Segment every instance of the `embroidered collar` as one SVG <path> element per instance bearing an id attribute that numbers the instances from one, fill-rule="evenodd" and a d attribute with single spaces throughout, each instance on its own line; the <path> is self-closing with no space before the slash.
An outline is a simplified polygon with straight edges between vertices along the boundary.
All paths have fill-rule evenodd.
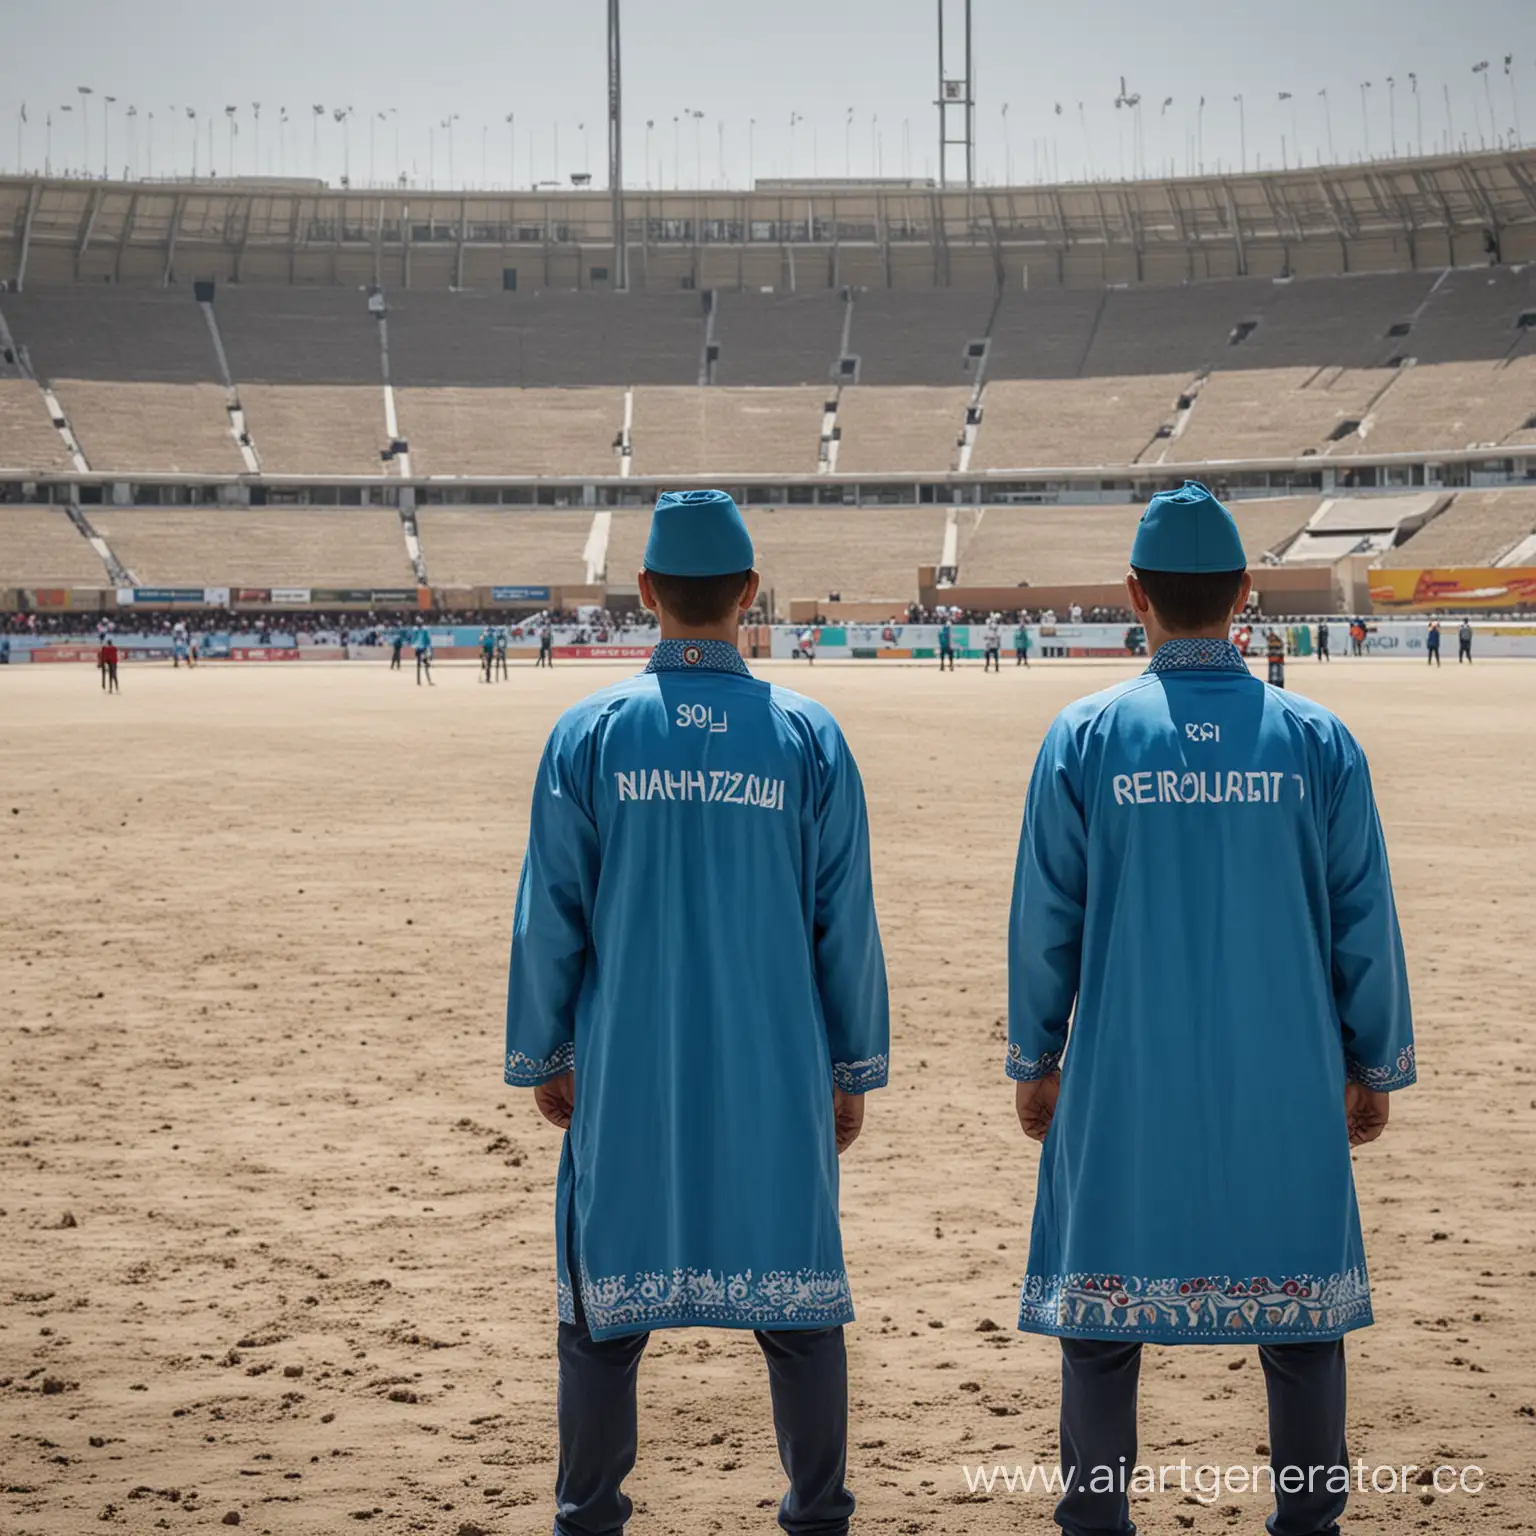
<path id="1" fill-rule="evenodd" d="M 1183 638 L 1165 641 L 1153 655 L 1147 670 L 1154 673 L 1188 670 L 1210 670 L 1248 674 L 1248 668 L 1241 652 L 1229 639 Z"/>
<path id="2" fill-rule="evenodd" d="M 649 673 L 698 670 L 733 673 L 750 676 L 750 672 L 736 647 L 725 642 L 714 640 L 672 640 L 658 641 L 645 670 Z"/>

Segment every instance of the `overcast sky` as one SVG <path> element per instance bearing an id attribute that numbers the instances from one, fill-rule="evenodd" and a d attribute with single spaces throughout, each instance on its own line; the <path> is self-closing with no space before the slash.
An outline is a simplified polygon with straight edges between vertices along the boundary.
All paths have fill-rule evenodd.
<path id="1" fill-rule="evenodd" d="M 525 186 L 585 171 L 605 185 L 605 0 L 271 0 L 233 8 L 195 0 L 73 0 L 60 6 L 0 0 L 0 167 L 79 171 L 164 175 L 191 171 L 195 130 L 198 174 L 219 173 L 280 173 L 438 185 L 456 185 Z M 1512 141 L 1536 142 L 1536 0 L 1298 0 L 1262 7 L 1239 0 L 1082 0 L 1044 5 L 1011 0 L 974 0 L 977 179 L 989 182 L 1152 174 L 1294 162 L 1402 153 Z M 624 0 L 625 181 L 630 185 L 746 185 L 749 176 L 938 175 L 935 0 L 772 0 L 762 6 L 686 0 Z M 962 0 L 954 8 L 957 74 Z"/>

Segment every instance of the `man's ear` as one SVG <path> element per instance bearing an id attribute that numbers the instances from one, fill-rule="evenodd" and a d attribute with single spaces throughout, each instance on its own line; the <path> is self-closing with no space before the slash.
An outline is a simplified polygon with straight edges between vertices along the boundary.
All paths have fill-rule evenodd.
<path id="1" fill-rule="evenodd" d="M 1131 607 L 1137 618 L 1144 621 L 1150 611 L 1150 603 L 1144 588 L 1133 572 L 1127 572 L 1125 583 Z"/>
<path id="2" fill-rule="evenodd" d="M 760 574 L 753 569 L 749 574 L 738 602 L 738 608 L 743 613 L 749 610 L 754 604 L 760 588 L 761 580 Z"/>
<path id="3" fill-rule="evenodd" d="M 659 610 L 654 589 L 647 570 L 643 568 L 637 573 L 637 582 L 640 599 L 644 608 L 659 617 Z"/>
<path id="4" fill-rule="evenodd" d="M 1251 574 L 1245 570 L 1241 580 L 1238 594 L 1234 610 L 1234 614 L 1242 612 L 1246 607 L 1252 591 L 1253 584 Z"/>

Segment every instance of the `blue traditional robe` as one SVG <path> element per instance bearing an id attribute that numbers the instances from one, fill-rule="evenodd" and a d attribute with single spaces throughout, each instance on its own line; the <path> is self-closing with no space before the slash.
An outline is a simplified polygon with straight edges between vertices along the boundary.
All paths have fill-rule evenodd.
<path id="1" fill-rule="evenodd" d="M 776 1330 L 833 1326 L 853 1318 L 840 1238 L 832 1086 L 858 1094 L 886 1083 L 889 1001 L 873 902 L 866 811 L 860 775 L 836 722 L 820 704 L 753 678 L 731 645 L 663 640 L 644 674 L 599 692 L 563 714 L 550 737 L 536 778 L 529 839 L 516 902 L 507 1011 L 506 1083 L 531 1087 L 575 1068 L 575 1114 L 563 1147 L 556 1195 L 559 1316 L 574 1320 L 573 1284 L 594 1338 L 689 1324 Z"/>
<path id="2" fill-rule="evenodd" d="M 1068 706 L 1046 734 L 1029 788 L 1011 912 L 1008 1076 L 1034 1081 L 1061 1066 L 1060 1098 L 1043 1147 L 1019 1328 L 1055 1336 L 1176 1342 L 1331 1339 L 1373 1320 L 1343 1106 L 1346 1079 L 1390 1091 L 1416 1079 L 1409 996 L 1384 843 L 1364 754 L 1342 723 L 1321 706 L 1261 684 L 1227 641 L 1167 641 L 1141 677 Z"/>

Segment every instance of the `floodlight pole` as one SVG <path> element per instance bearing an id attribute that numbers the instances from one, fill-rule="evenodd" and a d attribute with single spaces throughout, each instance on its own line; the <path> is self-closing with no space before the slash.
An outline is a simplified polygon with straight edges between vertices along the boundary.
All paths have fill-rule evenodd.
<path id="1" fill-rule="evenodd" d="M 957 0 L 937 0 L 938 54 L 939 167 L 941 187 L 949 187 L 949 165 L 951 148 L 964 147 L 964 185 L 968 191 L 974 186 L 975 108 L 973 85 L 972 0 L 958 0 L 963 6 L 963 74 L 956 74 L 946 68 L 946 50 L 947 12 L 955 7 Z M 952 131 L 952 119 L 957 113 L 960 119 L 959 132 Z"/>
<path id="2" fill-rule="evenodd" d="M 622 121 L 620 0 L 608 0 L 608 127 L 609 175 L 612 207 L 611 212 L 614 245 L 612 283 L 615 291 L 628 291 L 627 242 L 625 227 L 622 169 Z"/>

